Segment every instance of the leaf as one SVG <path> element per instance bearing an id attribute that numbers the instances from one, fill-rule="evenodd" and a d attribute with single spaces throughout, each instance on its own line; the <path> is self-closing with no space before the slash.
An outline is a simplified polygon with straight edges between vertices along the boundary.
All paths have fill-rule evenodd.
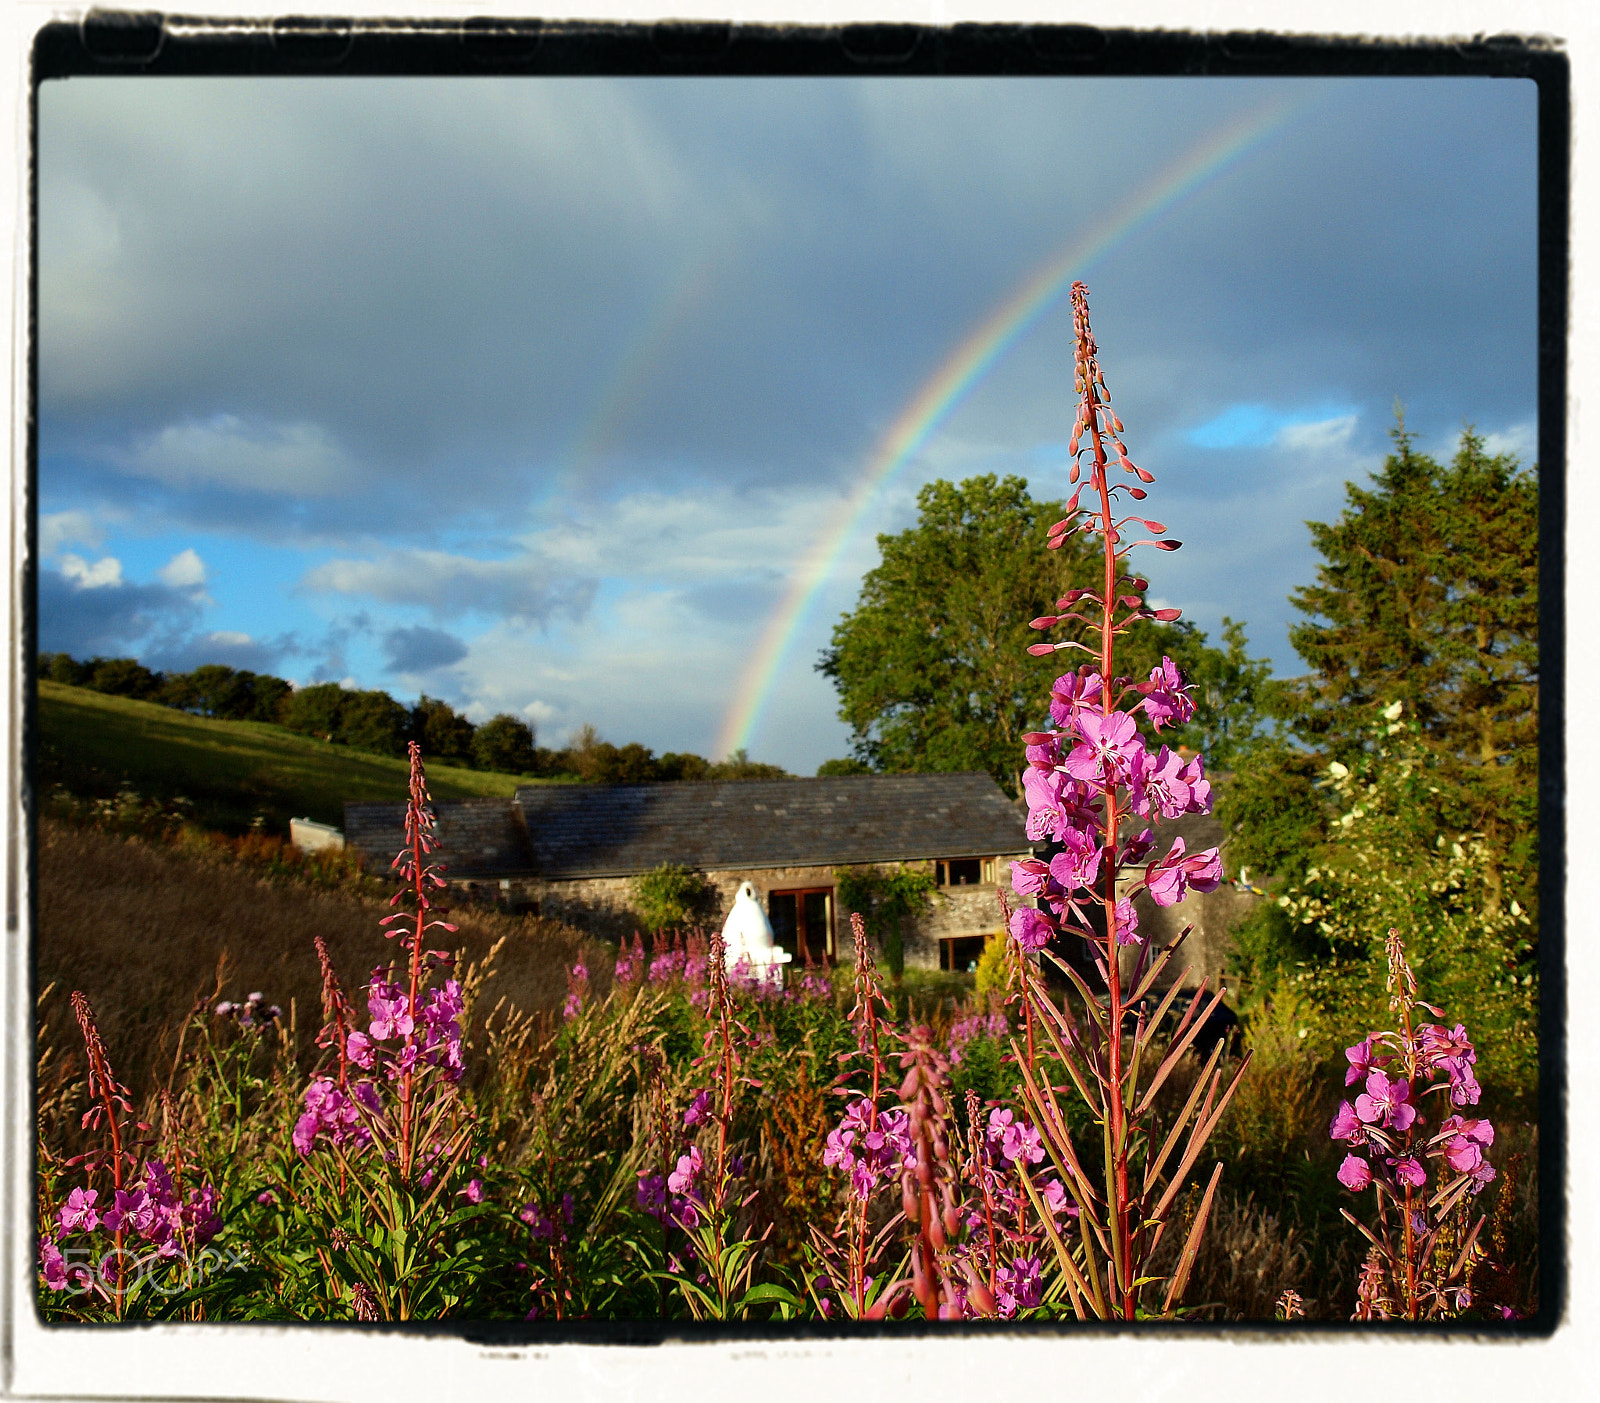
<path id="1" fill-rule="evenodd" d="M 1178 1269 L 1169 1288 L 1163 1307 L 1163 1313 L 1170 1311 L 1175 1301 L 1181 1300 L 1195 1261 L 1216 1190 L 1223 1171 L 1223 1163 L 1218 1161 L 1211 1177 L 1193 1226 L 1182 1250 Z"/>

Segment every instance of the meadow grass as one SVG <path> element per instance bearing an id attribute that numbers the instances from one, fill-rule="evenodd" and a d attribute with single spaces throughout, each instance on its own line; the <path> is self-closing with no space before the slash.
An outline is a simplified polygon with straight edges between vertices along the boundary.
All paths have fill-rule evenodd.
<path id="1" fill-rule="evenodd" d="M 58 783 L 77 796 L 109 797 L 125 786 L 156 800 L 188 799 L 195 818 L 209 827 L 238 832 L 260 816 L 271 831 L 286 834 L 290 817 L 305 817 L 342 828 L 345 801 L 405 800 L 408 770 L 407 760 L 355 751 L 265 723 L 210 720 L 163 706 L 41 680 L 38 684 L 37 732 L 38 788 L 46 793 Z M 429 778 L 435 798 L 509 797 L 519 784 L 537 782 L 528 777 L 438 765 L 430 767 Z"/>

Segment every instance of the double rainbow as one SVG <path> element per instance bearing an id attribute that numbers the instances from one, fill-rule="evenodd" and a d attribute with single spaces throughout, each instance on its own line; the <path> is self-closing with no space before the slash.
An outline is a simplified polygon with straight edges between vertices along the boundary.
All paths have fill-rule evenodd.
<path id="1" fill-rule="evenodd" d="M 1023 283 L 961 341 L 904 406 L 874 450 L 852 492 L 834 510 L 792 576 L 783 597 L 767 623 L 738 682 L 714 744 L 713 754 L 720 757 L 746 747 L 762 722 L 782 666 L 850 540 L 888 482 L 957 405 L 1015 343 L 1055 305 L 1076 278 L 1117 245 L 1260 146 L 1313 98 L 1292 99 L 1279 95 L 1234 119 L 1163 169 L 1078 236 Z"/>

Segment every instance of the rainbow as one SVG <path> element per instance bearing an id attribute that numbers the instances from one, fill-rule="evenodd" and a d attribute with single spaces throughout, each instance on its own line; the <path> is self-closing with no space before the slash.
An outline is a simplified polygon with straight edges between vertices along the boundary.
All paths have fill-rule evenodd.
<path id="1" fill-rule="evenodd" d="M 1073 280 L 1113 248 L 1265 142 L 1295 114 L 1317 97 L 1276 97 L 1234 119 L 1167 166 L 1083 232 L 1018 287 L 947 355 L 944 361 L 907 402 L 879 442 L 850 495 L 838 504 L 802 559 L 740 677 L 714 744 L 713 754 L 720 757 L 748 747 L 774 691 L 779 671 L 846 546 L 885 486 L 967 394 L 1007 352 L 1064 294 Z"/>

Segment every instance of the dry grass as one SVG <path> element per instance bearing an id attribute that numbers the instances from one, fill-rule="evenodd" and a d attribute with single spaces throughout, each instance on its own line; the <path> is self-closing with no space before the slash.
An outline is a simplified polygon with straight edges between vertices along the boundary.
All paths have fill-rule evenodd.
<path id="1" fill-rule="evenodd" d="M 312 938 L 322 934 L 349 994 L 357 998 L 373 967 L 399 957 L 398 942 L 387 940 L 378 925 L 387 903 L 346 890 L 322 890 L 294 881 L 270 881 L 231 857 L 44 819 L 39 827 L 37 930 L 34 953 L 37 990 L 54 985 L 41 1007 L 45 1042 L 75 1059 L 79 1037 L 67 1003 L 72 990 L 81 989 L 94 1006 L 117 1073 L 140 1097 L 168 1064 L 177 1029 L 188 1012 L 213 997 L 221 968 L 221 997 L 237 999 L 256 989 L 297 1018 L 299 1047 L 309 1049 L 320 1020 L 320 982 Z M 552 921 L 462 909 L 452 915 L 462 929 L 451 941 L 471 961 L 482 961 L 496 940 L 505 940 L 478 1006 L 486 1014 L 501 998 L 532 1015 L 558 1010 L 566 994 L 566 967 L 586 946 L 578 932 Z M 610 962 L 597 946 L 585 958 L 591 969 L 609 971 Z"/>

